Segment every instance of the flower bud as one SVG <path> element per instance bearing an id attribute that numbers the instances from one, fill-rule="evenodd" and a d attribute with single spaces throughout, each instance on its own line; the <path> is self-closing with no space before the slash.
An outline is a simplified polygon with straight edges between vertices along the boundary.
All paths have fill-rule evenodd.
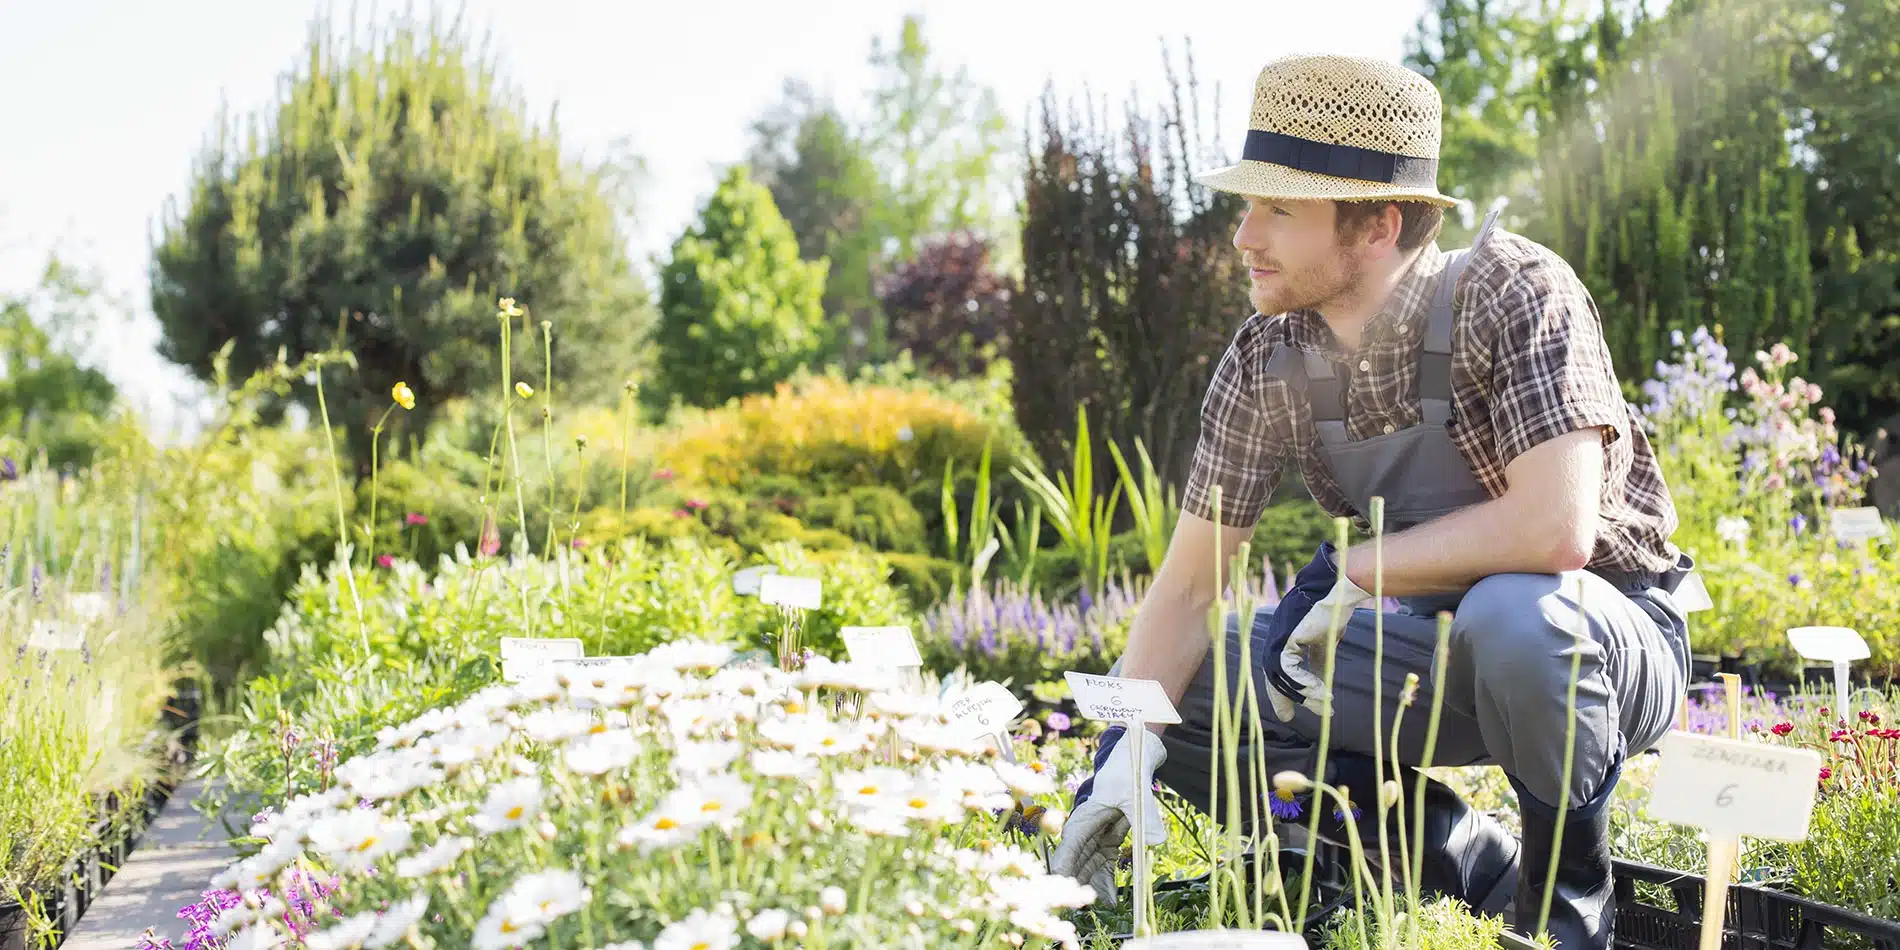
<path id="1" fill-rule="evenodd" d="M 1287 770 L 1276 774 L 1273 779 L 1273 789 L 1292 795 L 1298 795 L 1311 790 L 1312 782 L 1308 777 L 1294 770 Z"/>

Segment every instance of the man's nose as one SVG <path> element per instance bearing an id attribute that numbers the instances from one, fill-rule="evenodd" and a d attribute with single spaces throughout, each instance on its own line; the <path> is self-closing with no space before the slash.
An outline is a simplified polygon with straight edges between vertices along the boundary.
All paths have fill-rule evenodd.
<path id="1" fill-rule="evenodd" d="M 1263 230 L 1259 225 L 1259 218 L 1254 207 L 1250 204 L 1243 213 L 1233 238 L 1233 246 L 1243 254 L 1262 252 L 1265 246 Z"/>

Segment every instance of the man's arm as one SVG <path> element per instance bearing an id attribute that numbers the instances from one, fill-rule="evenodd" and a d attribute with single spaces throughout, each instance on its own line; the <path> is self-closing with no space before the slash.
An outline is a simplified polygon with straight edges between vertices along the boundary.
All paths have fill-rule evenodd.
<path id="1" fill-rule="evenodd" d="M 1559 573 L 1583 568 L 1590 560 L 1598 527 L 1603 476 L 1603 433 L 1599 428 L 1584 428 L 1546 440 L 1521 453 L 1505 469 L 1508 488 L 1501 496 L 1383 538 L 1381 588 L 1375 591 L 1375 544 L 1370 539 L 1350 547 L 1345 556 L 1345 573 L 1364 590 L 1388 596 L 1404 596 L 1464 590 L 1483 577 L 1500 573 Z"/>
<path id="2" fill-rule="evenodd" d="M 1206 620 L 1218 595 L 1217 579 L 1227 578 L 1240 545 L 1251 537 L 1254 531 L 1220 524 L 1214 522 L 1184 511 L 1179 519 L 1162 564 L 1152 580 L 1133 617 L 1119 675 L 1130 679 L 1157 679 L 1177 706 L 1191 680 L 1205 659 L 1211 640 Z M 1158 733 L 1166 726 L 1154 725 Z"/>

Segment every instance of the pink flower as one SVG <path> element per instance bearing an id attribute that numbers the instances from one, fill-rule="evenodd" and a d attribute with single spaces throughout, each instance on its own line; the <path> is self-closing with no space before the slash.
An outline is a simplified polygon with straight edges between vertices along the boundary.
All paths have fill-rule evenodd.
<path id="1" fill-rule="evenodd" d="M 575 538 L 570 541 L 570 546 L 575 549 L 581 549 L 585 547 L 587 543 L 586 539 L 580 538 Z"/>
<path id="2" fill-rule="evenodd" d="M 1833 425 L 1835 421 L 1835 411 L 1830 407 L 1822 407 L 1819 411 L 1819 418 L 1824 425 Z"/>
<path id="3" fill-rule="evenodd" d="M 1808 401 L 1812 403 L 1820 401 L 1823 395 L 1821 388 L 1816 384 L 1810 383 L 1807 389 L 1807 395 Z"/>
<path id="4" fill-rule="evenodd" d="M 706 501 L 695 498 L 686 500 L 684 504 L 686 508 L 693 511 L 697 511 L 705 509 L 708 505 Z"/>
<path id="5" fill-rule="evenodd" d="M 677 517 L 684 518 L 691 517 L 691 513 L 684 509 L 675 509 L 674 514 Z"/>
<path id="6" fill-rule="evenodd" d="M 1827 782 L 1832 776 L 1832 772 L 1831 768 L 1823 766 L 1819 772 L 1819 782 Z"/>
<path id="7" fill-rule="evenodd" d="M 1782 722 L 1774 725 L 1771 730 L 1773 734 L 1780 737 L 1784 737 L 1792 733 L 1794 726 L 1792 722 Z"/>
<path id="8" fill-rule="evenodd" d="M 391 568 L 394 564 L 394 560 L 392 556 L 388 554 L 376 555 L 375 562 L 378 567 L 385 568 Z"/>
<path id="9" fill-rule="evenodd" d="M 670 468 L 662 468 L 653 473 L 653 477 L 658 480 L 665 481 L 673 479 L 675 476 L 673 472 Z"/>
<path id="10" fill-rule="evenodd" d="M 1784 366 L 1796 361 L 1797 355 L 1784 343 L 1777 343 L 1772 346 L 1769 352 L 1772 361 L 1775 366 Z"/>
<path id="11" fill-rule="evenodd" d="M 1829 739 L 1832 742 L 1844 742 L 1853 737 L 1852 731 L 1845 729 L 1838 729 L 1831 732 Z"/>
<path id="12" fill-rule="evenodd" d="M 409 526 L 420 526 L 428 524 L 428 516 L 415 512 L 408 512 L 405 517 L 405 523 Z"/>

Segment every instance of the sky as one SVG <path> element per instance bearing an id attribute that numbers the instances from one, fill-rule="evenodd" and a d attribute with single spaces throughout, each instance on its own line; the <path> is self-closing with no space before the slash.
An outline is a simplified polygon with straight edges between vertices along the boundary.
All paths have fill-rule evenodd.
<path id="1" fill-rule="evenodd" d="M 577 157 L 599 159 L 621 142 L 647 164 L 630 254 L 641 260 L 662 252 L 691 220 L 724 166 L 744 154 L 747 124 L 776 102 L 786 77 L 799 77 L 855 109 L 871 81 L 867 57 L 873 37 L 894 38 L 903 14 L 919 13 L 934 57 L 994 89 L 1009 119 L 1019 124 L 1050 83 L 1064 96 L 1083 92 L 1154 102 L 1163 89 L 1162 46 L 1177 56 L 1189 41 L 1203 87 L 1219 86 L 1222 141 L 1236 143 L 1244 134 L 1253 79 L 1265 62 L 1289 53 L 1330 52 L 1398 58 L 1425 0 L 1149 0 L 793 0 L 468 0 L 460 6 L 478 31 L 490 33 L 506 79 L 519 88 L 538 117 L 558 104 L 563 143 Z M 0 131 L 0 293 L 31 287 L 51 250 L 99 275 L 112 302 L 90 350 L 159 437 L 187 431 L 199 391 L 186 374 L 157 355 L 146 282 L 151 236 L 168 200 L 184 194 L 194 158 L 224 102 L 241 115 L 272 101 L 279 77 L 295 61 L 312 17 L 326 10 L 347 17 L 349 5 L 302 0 L 0 0 Z"/>

